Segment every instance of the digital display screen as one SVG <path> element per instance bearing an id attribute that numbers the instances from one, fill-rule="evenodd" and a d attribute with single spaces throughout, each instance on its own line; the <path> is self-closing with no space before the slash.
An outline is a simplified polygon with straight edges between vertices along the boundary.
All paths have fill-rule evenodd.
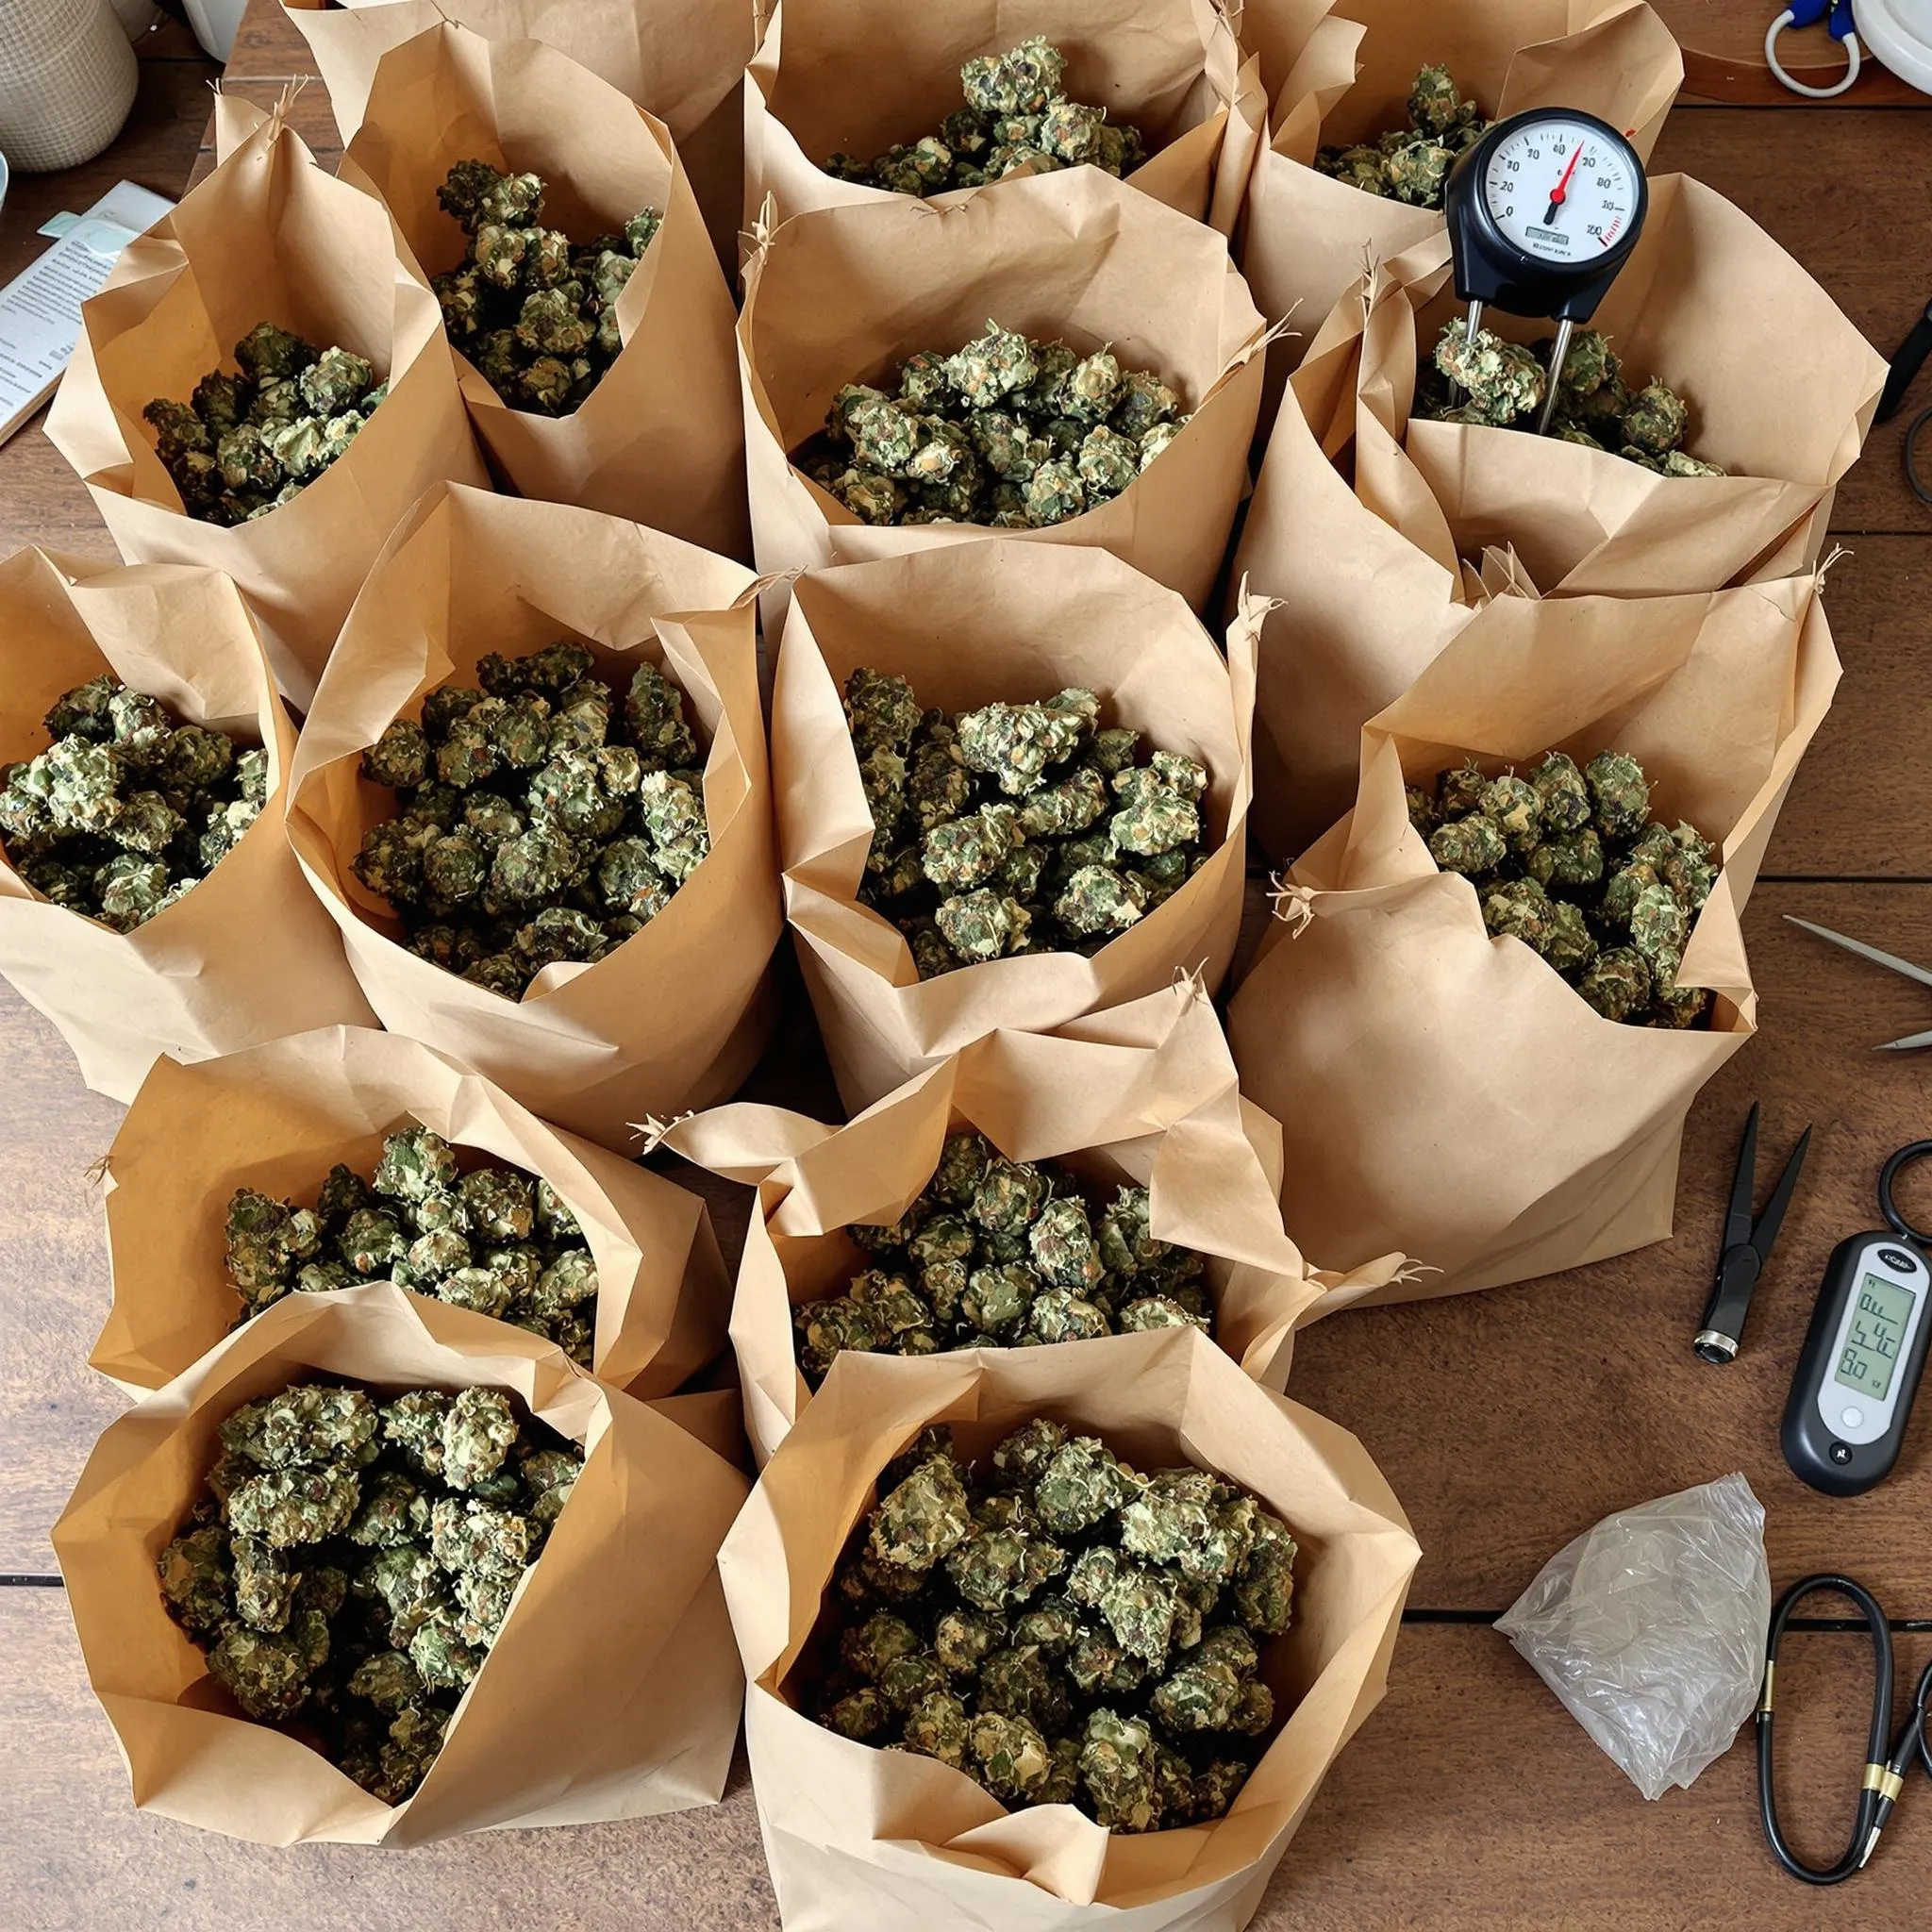
<path id="1" fill-rule="evenodd" d="M 1913 1291 L 1869 1273 L 1859 1284 L 1834 1379 L 1841 1386 L 1881 1402 L 1889 1394 L 1914 1302 Z"/>

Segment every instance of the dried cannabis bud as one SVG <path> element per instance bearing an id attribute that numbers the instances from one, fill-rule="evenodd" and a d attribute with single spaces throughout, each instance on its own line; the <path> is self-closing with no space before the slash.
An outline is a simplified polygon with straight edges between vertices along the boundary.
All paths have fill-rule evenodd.
<path id="1" fill-rule="evenodd" d="M 1690 456 L 1681 448 L 1690 425 L 1687 405 L 1658 380 L 1633 393 L 1624 383 L 1619 361 L 1604 334 L 1586 328 L 1574 333 L 1558 378 L 1558 392 L 1550 433 L 1558 439 L 1617 454 L 1659 475 L 1678 476 L 1724 476 L 1724 469 Z M 1465 317 L 1447 323 L 1434 351 L 1433 366 L 1420 372 L 1412 414 L 1418 418 L 1534 430 L 1546 394 L 1554 339 L 1530 346 L 1508 342 L 1483 327 L 1471 340 Z"/>
<path id="2" fill-rule="evenodd" d="M 581 1448 L 519 1411 L 511 1397 L 494 1389 L 411 1390 L 390 1399 L 354 1385 L 303 1383 L 243 1406 L 220 1424 L 222 1453 L 200 1501 L 158 1561 L 165 1607 L 206 1655 L 209 1672 L 252 1720 L 285 1724 L 387 1805 L 408 1799 L 433 1763 L 456 1703 L 483 1664 L 524 1572 L 535 1562 L 582 1465 Z"/>
<path id="3" fill-rule="evenodd" d="M 399 814 L 367 831 L 352 868 L 364 886 L 388 901 L 403 923 L 409 951 L 512 1000 L 550 963 L 599 960 L 644 927 L 709 853 L 698 747 L 679 688 L 648 662 L 638 665 L 624 694 L 599 675 L 590 648 L 565 640 L 516 659 L 491 654 L 476 667 L 480 689 L 448 684 L 425 695 L 419 719 L 397 718 L 362 758 L 363 776 L 398 793 Z"/>
<path id="4" fill-rule="evenodd" d="M 1082 164 L 1095 166 L 1119 178 L 1145 158 L 1141 137 L 1134 126 L 1109 125 L 1104 108 L 1074 101 L 1064 92 L 1065 56 L 1044 39 L 1036 36 L 1002 54 L 969 59 L 960 70 L 965 107 L 946 117 L 937 134 L 895 145 L 869 162 L 840 153 L 827 158 L 824 170 L 838 179 L 919 197 L 984 185 L 1011 176 L 1035 175 Z"/>
<path id="5" fill-rule="evenodd" d="M 1446 67 L 1432 64 L 1420 70 L 1407 99 L 1408 126 L 1385 132 L 1374 142 L 1321 147 L 1313 162 L 1317 171 L 1370 193 L 1423 208 L 1441 208 L 1447 175 L 1457 158 L 1491 126 L 1473 100 L 1463 99 Z"/>
<path id="6" fill-rule="evenodd" d="M 931 1756 L 971 1774 L 1006 1806 L 1071 1802 L 1110 1830 L 1139 1832 L 1211 1822 L 1227 1812 L 1275 1720 L 1274 1696 L 1260 1674 L 1262 1643 L 1290 1627 L 1296 1544 L 1288 1527 L 1249 1493 L 1193 1466 L 1142 1474 L 1116 1458 L 1100 1441 L 1041 1418 L 1010 1434 L 977 1470 L 961 1464 L 945 1429 L 928 1430 L 880 1475 L 878 1505 L 854 1533 L 813 1646 L 835 1660 L 808 1700 L 819 1722 L 856 1740 Z"/>
<path id="7" fill-rule="evenodd" d="M 934 1178 L 893 1225 L 848 1230 L 870 1262 L 841 1295 L 805 1304 L 792 1310 L 801 1368 L 815 1388 L 841 1350 L 917 1355 L 988 1344 L 1027 1346 L 1189 1324 L 1212 1334 L 1213 1308 L 1201 1255 L 1152 1237 L 1148 1190 L 1121 1186 L 1110 1199 L 1058 1162 L 1009 1162 L 975 1132 L 949 1138 Z"/>
<path id="8" fill-rule="evenodd" d="M 1141 766 L 1137 732 L 1099 725 L 1100 699 L 1074 688 L 1037 702 L 991 704 L 949 720 L 940 711 L 922 712 L 907 679 L 860 668 L 845 682 L 845 711 L 875 830 L 859 897 L 883 911 L 907 936 L 923 978 L 1008 955 L 1072 950 L 1090 955 L 1171 897 L 1207 860 L 1206 769 L 1185 756 L 1158 750 Z"/>
<path id="9" fill-rule="evenodd" d="M 1106 347 L 1083 358 L 1064 343 L 1036 341 L 989 320 L 987 333 L 952 354 L 922 350 L 900 365 L 894 393 L 861 384 L 845 385 L 834 396 L 824 430 L 795 452 L 791 460 L 862 520 L 873 525 L 974 524 L 1004 528 L 1045 527 L 1077 516 L 1124 492 L 1189 422 L 1177 394 L 1154 375 L 1124 369 Z"/>
<path id="10" fill-rule="evenodd" d="M 142 412 L 157 433 L 156 451 L 192 518 L 230 526 L 265 515 L 294 497 L 342 455 L 389 391 L 368 360 L 338 346 L 319 351 L 302 339 L 263 321 L 234 347 L 238 375 L 218 369 L 199 381 L 189 403 L 158 397 Z"/>
<path id="11" fill-rule="evenodd" d="M 267 802 L 269 754 L 218 730 L 182 722 L 169 707 L 105 674 L 58 698 L 42 722 L 52 741 L 48 749 L 0 771 L 0 824 L 9 863 L 45 898 L 123 932 L 131 931 L 178 901 L 239 842 Z"/>
<path id="12" fill-rule="evenodd" d="M 598 1282 L 595 1264 L 572 1211 L 545 1180 L 494 1161 L 459 1173 L 457 1153 L 440 1135 L 418 1125 L 389 1134 L 371 1182 L 340 1162 L 329 1171 L 312 1210 L 244 1187 L 232 1195 L 225 1217 L 226 1270 L 248 1319 L 291 1291 L 323 1292 L 378 1278 L 543 1335 L 586 1368 L 591 1361 Z"/>
<path id="13" fill-rule="evenodd" d="M 623 346 L 615 312 L 619 296 L 662 225 L 662 211 L 647 207 L 625 223 L 624 229 L 579 246 L 561 231 L 542 226 L 544 183 L 534 174 L 502 175 L 480 160 L 464 160 L 452 167 L 437 199 L 468 237 L 462 264 L 432 278 L 448 335 L 508 406 L 559 417 L 574 412 L 591 392 Z"/>
<path id="14" fill-rule="evenodd" d="M 1604 1017 L 1620 1023 L 1682 1029 L 1704 1024 L 1713 1004 L 1710 991 L 1678 986 L 1677 975 L 1692 924 L 1715 883 L 1721 859 L 1713 845 L 1687 823 L 1673 829 L 1650 818 L 1650 785 L 1635 758 L 1607 749 L 1581 769 L 1564 753 L 1551 752 L 1527 774 L 1490 775 L 1473 761 L 1441 774 L 1434 793 L 1413 786 L 1407 791 L 1408 818 L 1440 867 L 1474 881 L 1489 932 L 1522 940 L 1557 971 Z"/>

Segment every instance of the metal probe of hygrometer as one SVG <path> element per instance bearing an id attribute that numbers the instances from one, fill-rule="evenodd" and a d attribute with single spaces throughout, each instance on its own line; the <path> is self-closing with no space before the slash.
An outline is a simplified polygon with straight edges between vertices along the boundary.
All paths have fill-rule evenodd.
<path id="1" fill-rule="evenodd" d="M 1467 307 L 1467 328 L 1473 340 L 1487 304 L 1524 318 L 1550 318 L 1558 324 L 1538 432 L 1548 432 L 1574 325 L 1589 322 L 1638 242 L 1648 208 L 1644 165 L 1628 138 L 1594 116 L 1566 108 L 1519 113 L 1496 124 L 1457 161 L 1446 182 L 1444 207 L 1451 240 L 1456 294 Z"/>
<path id="2" fill-rule="evenodd" d="M 1761 1213 L 1754 1221 L 1753 1208 L 1759 1108 L 1754 1103 L 1748 1115 L 1737 1161 L 1715 1280 L 1691 1347 L 1701 1359 L 1716 1364 L 1729 1363 L 1738 1354 L 1752 1296 L 1775 1242 L 1804 1164 L 1812 1130 L 1807 1126 Z"/>

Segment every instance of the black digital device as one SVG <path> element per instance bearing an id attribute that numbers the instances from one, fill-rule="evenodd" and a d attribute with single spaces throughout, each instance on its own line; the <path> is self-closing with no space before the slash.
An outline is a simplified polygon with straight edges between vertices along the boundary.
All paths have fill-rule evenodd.
<path id="1" fill-rule="evenodd" d="M 1890 1230 L 1855 1235 L 1839 1243 L 1830 1258 L 1796 1369 L 1783 1419 L 1780 1441 L 1789 1466 L 1807 1484 L 1827 1495 L 1853 1496 L 1875 1487 L 1894 1467 L 1912 1410 L 1932 1334 L 1932 1269 L 1918 1242 Z"/>

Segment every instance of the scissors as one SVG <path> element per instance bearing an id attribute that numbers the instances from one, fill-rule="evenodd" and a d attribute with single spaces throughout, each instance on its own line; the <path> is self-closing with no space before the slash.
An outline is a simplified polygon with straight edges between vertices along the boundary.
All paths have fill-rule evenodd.
<path id="1" fill-rule="evenodd" d="M 1760 1214 L 1753 1215 L 1760 1107 L 1754 1102 L 1748 1114 L 1737 1161 L 1714 1284 L 1692 1344 L 1693 1353 L 1706 1361 L 1719 1366 L 1736 1359 L 1749 1307 L 1762 1272 L 1768 1264 L 1805 1163 L 1811 1136 L 1810 1126 L 1806 1127 Z"/>
<path id="2" fill-rule="evenodd" d="M 1795 916 L 1786 914 L 1789 922 L 1875 963 L 1886 967 L 1924 985 L 1932 986 L 1932 972 L 1861 941 Z M 1932 1028 L 1880 1044 L 1874 1050 L 1907 1050 L 1932 1046 Z"/>

